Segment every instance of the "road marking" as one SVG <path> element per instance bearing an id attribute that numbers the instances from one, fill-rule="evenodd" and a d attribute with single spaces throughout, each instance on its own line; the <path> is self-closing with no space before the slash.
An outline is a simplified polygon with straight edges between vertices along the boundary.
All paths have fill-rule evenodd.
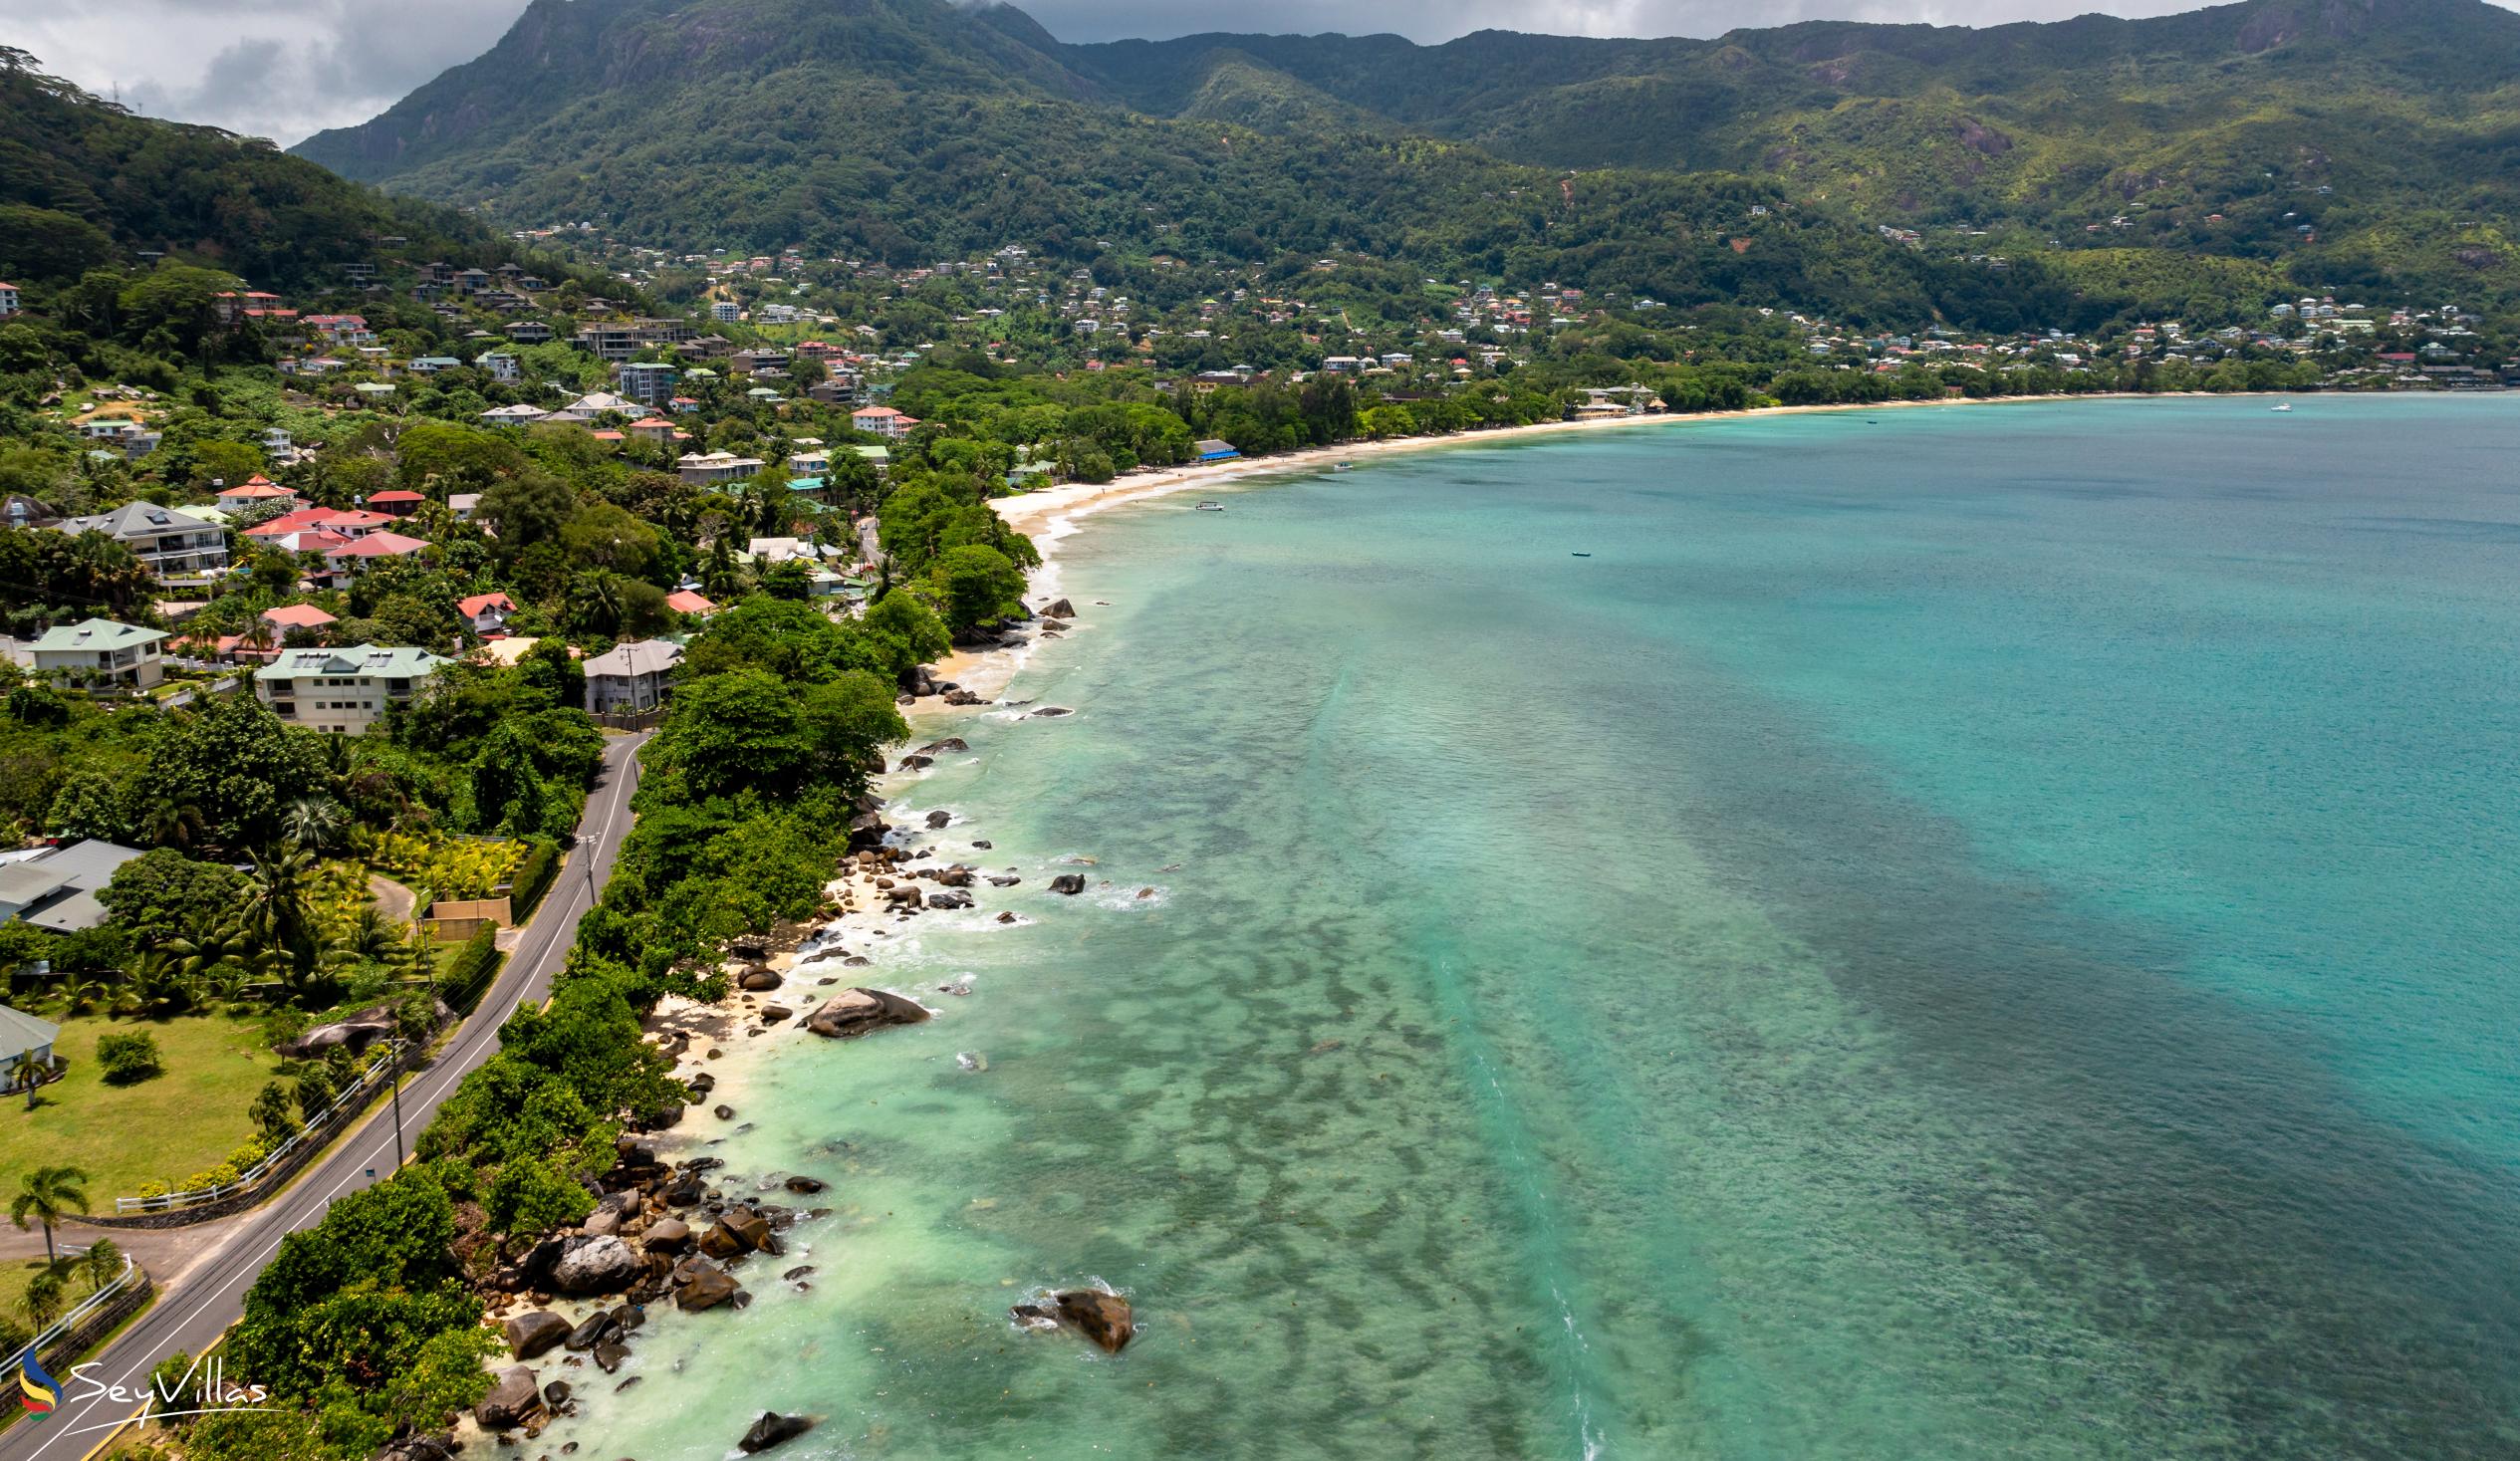
<path id="1" fill-rule="evenodd" d="M 311 1206 L 312 1185 L 286 1187 L 267 1204 L 247 1211 L 284 1224 L 279 1234 L 257 1251 L 250 1246 L 255 1224 L 247 1224 L 187 1269 L 186 1295 L 179 1300 L 170 1286 L 162 1290 L 162 1299 L 115 1343 L 135 1342 L 151 1326 L 163 1324 L 171 1338 L 190 1325 L 209 1319 L 209 1308 L 231 1284 L 259 1273 L 286 1238 L 304 1230 L 291 1215 L 293 1209 L 306 1209 L 299 1216 L 317 1222 L 346 1186 L 364 1176 L 368 1164 L 358 1159 L 360 1142 L 376 1136 L 371 1157 L 381 1158 L 391 1129 L 378 1130 L 379 1120 L 390 1120 L 382 1106 L 354 1129 L 330 1161 L 351 1157 L 344 1175 Z M 512 984 L 522 993 L 540 974 L 539 965 L 548 961 L 560 927 L 573 929 L 595 902 L 582 882 L 567 891 L 556 908 L 548 903 L 536 917 L 562 912 L 532 963 L 512 961 L 506 975 L 484 996 L 484 1002 L 462 1025 L 426 1082 L 415 1083 L 415 1093 L 437 1087 L 439 1095 L 421 1097 L 432 1106 L 476 1067 L 465 1064 L 485 1043 L 495 1043 L 499 1024 L 479 1021 L 502 986 Z M 646 737 L 629 739 L 618 785 L 608 785 L 610 800 L 603 829 L 587 852 L 590 870 L 601 858 L 638 778 L 637 750 Z M 79 1461 L 92 1461 L 145 1410 L 146 1404 L 120 1423 Z M 141 1358 L 109 1383 L 125 1383 L 155 1364 L 152 1346 L 144 1346 Z M 49 1451 L 54 1441 L 82 1432 L 81 1428 L 51 1431 L 28 1453 L 31 1461 Z M 234 1322 L 229 1320 L 201 1352 L 205 1356 L 222 1343 Z M 7 1449 L 9 1440 L 26 1432 L 14 1429 L 0 1440 L 0 1450 Z M 79 1413 L 83 1416 L 95 1412 L 102 1393 Z M 247 1246 L 241 1255 L 228 1251 L 242 1239 Z M 583 900 L 587 908 L 567 912 Z M 240 1256 L 248 1260 L 242 1267 L 232 1260 Z M 241 1308 L 242 1290 L 235 1297 Z"/>

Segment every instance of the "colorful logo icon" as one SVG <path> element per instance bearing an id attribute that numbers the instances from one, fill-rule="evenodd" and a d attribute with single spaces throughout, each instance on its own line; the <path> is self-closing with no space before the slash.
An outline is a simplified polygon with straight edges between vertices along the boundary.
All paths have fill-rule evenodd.
<path id="1" fill-rule="evenodd" d="M 20 1375 L 21 1403 L 25 1411 L 39 1419 L 52 1412 L 63 1399 L 63 1387 L 42 1366 L 31 1346 L 24 1357 Z"/>

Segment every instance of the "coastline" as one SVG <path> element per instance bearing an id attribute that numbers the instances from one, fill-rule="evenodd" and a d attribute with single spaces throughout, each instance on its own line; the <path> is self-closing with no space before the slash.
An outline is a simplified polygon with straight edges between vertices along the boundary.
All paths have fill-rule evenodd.
<path id="1" fill-rule="evenodd" d="M 1015 529 L 1035 538 L 1037 546 L 1069 536 L 1077 519 L 1124 504 L 1272 473 L 1323 469 L 1339 462 L 1443 448 L 1501 443 L 1569 433 L 1726 422 L 1775 416 L 2095 400 L 2194 399 L 2197 393 L 2118 392 L 2069 395 L 2033 395 L 1777 406 L 1727 411 L 1646 414 L 1477 429 L 1449 434 L 1397 437 L 1307 448 L 1278 455 L 1182 465 L 1133 473 L 1102 484 L 1073 483 L 991 501 L 991 506 Z M 1057 594 L 1036 588 L 1036 597 L 1055 599 Z M 2253 393 L 2231 393 L 2216 398 L 2242 398 Z M 1045 571 L 1050 569 L 1050 552 L 1044 548 Z"/>

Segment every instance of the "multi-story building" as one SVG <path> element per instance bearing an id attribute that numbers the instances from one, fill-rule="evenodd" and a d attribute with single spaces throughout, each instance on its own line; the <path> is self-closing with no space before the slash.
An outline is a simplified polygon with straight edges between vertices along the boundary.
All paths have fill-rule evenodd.
<path id="1" fill-rule="evenodd" d="M 653 639 L 622 644 L 585 662 L 586 708 L 590 713 L 634 713 L 655 708 L 668 697 L 670 674 L 679 662 L 683 650 L 670 640 Z"/>
<path id="2" fill-rule="evenodd" d="M 35 674 L 72 685 L 104 685 L 141 692 L 163 681 L 163 666 L 160 646 L 167 637 L 165 631 L 126 624 L 103 618 L 92 618 L 76 624 L 56 624 L 30 646 Z"/>
<path id="3" fill-rule="evenodd" d="M 679 371 L 674 365 L 660 363 L 626 363 L 619 367 L 620 394 L 652 408 L 662 406 L 671 399 Z"/>
<path id="4" fill-rule="evenodd" d="M 224 572 L 230 563 L 225 532 L 219 525 L 146 502 L 134 502 L 105 514 L 68 518 L 55 525 L 55 530 L 74 535 L 95 530 L 125 544 L 144 566 L 161 579 L 197 579 Z"/>
<path id="5" fill-rule="evenodd" d="M 362 734 L 378 723 L 391 706 L 405 702 L 421 691 L 436 672 L 454 661 L 414 648 L 387 648 L 364 644 L 337 648 L 289 649 L 254 675 L 257 697 L 283 720 L 329 734 Z"/>

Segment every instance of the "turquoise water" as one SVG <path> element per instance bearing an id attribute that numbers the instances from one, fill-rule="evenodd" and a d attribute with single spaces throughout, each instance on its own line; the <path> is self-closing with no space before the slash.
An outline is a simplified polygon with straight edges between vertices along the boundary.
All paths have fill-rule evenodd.
<path id="1" fill-rule="evenodd" d="M 744 1173 L 824 1176 L 840 1211 L 796 1230 L 818 1272 L 803 1294 L 754 1272 L 755 1307 L 651 1324 L 630 1370 L 651 1377 L 528 1448 L 659 1461 L 721 1456 L 760 1407 L 823 1414 L 794 1457 L 2440 1458 L 2520 1455 L 2520 407 L 2503 399 L 2314 400 L 2283 416 L 2254 401 L 2083 403 L 1687 424 L 1397 456 L 1234 492 L 1220 515 L 1172 499 L 1106 514 L 1060 554 L 1084 629 L 1036 655 L 1011 693 L 1079 714 L 954 721 L 973 749 L 903 788 L 905 806 L 966 817 L 937 842 L 1026 882 L 869 943 L 862 978 L 908 991 L 971 975 L 931 1024 L 849 1045 L 782 1044 L 715 1151 Z M 1118 1360 L 1004 1323 L 1028 1289 L 1102 1279 L 1134 1296 L 1142 1335 Z M 1071 902 L 1041 887 L 1073 855 L 1104 885 Z"/>

